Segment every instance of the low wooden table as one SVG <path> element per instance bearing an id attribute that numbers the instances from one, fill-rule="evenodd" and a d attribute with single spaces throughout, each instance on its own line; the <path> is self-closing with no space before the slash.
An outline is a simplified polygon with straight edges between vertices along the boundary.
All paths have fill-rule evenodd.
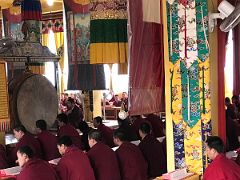
<path id="1" fill-rule="evenodd" d="M 105 113 L 106 119 L 111 120 L 117 120 L 119 111 L 121 110 L 121 107 L 112 106 L 110 105 L 106 105 L 105 108 Z M 102 109 L 103 110 L 104 110 L 103 106 Z"/>

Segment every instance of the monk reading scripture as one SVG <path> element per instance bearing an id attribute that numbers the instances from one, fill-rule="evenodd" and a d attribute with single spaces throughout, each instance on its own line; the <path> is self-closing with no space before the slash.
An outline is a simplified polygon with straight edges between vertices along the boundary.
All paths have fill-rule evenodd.
<path id="1" fill-rule="evenodd" d="M 62 157 L 57 165 L 57 172 L 61 180 L 95 180 L 94 173 L 89 160 L 86 154 L 84 154 L 81 150 L 74 146 L 72 141 L 70 137 L 68 136 L 62 136 L 58 141 L 58 147 L 59 151 L 62 156 Z"/>
<path id="2" fill-rule="evenodd" d="M 47 125 L 45 120 L 39 120 L 37 121 L 36 122 L 36 129 L 38 133 L 37 135 L 39 142 L 40 142 L 43 153 L 43 159 L 49 161 L 56 158 L 60 157 L 60 155 L 57 148 L 57 137 L 53 135 L 53 134 L 48 131 L 47 130 Z"/>
<path id="3" fill-rule="evenodd" d="M 57 115 L 57 119 L 59 128 L 58 133 L 57 132 L 58 137 L 65 136 L 69 136 L 73 142 L 74 145 L 79 148 L 82 149 L 82 145 L 81 138 L 78 132 L 73 126 L 68 123 L 68 119 L 67 115 L 66 115 L 62 113 L 62 114 Z"/>
<path id="4" fill-rule="evenodd" d="M 148 175 L 150 178 L 154 178 L 162 175 L 162 174 L 167 172 L 167 163 L 163 147 L 161 143 L 154 137 L 151 134 L 152 129 L 150 124 L 148 123 L 150 122 L 145 122 L 141 124 L 139 130 L 139 134 L 141 138 L 141 143 L 140 141 L 139 147 L 145 158 L 148 163 Z"/>
<path id="5" fill-rule="evenodd" d="M 113 137 L 113 130 L 110 128 L 106 126 L 102 123 L 102 118 L 99 116 L 98 116 L 94 118 L 93 121 L 94 127 L 98 129 L 101 133 L 102 134 L 103 142 L 108 145 L 108 146 L 112 148 L 113 146 L 114 148 Z"/>
<path id="6" fill-rule="evenodd" d="M 97 180 L 121 180 L 120 175 L 117 158 L 115 152 L 109 147 L 101 142 L 101 133 L 97 130 L 91 130 L 89 133 L 89 144 L 91 148 L 88 152 L 87 154 L 89 158 L 94 171 L 95 176 Z"/>
<path id="7" fill-rule="evenodd" d="M 26 128 L 22 125 L 18 125 L 13 128 L 13 132 L 15 137 L 18 141 L 15 148 L 11 151 L 10 158 L 11 163 L 14 164 L 17 158 L 16 153 L 17 155 L 17 152 L 20 147 L 28 145 L 33 150 L 35 158 L 40 158 L 42 157 L 42 153 L 41 148 L 39 141 L 35 138 L 34 137 L 34 136 L 27 132 Z"/>
<path id="8" fill-rule="evenodd" d="M 122 180 L 148 180 L 147 173 L 147 163 L 144 158 L 139 148 L 135 145 L 127 141 L 126 133 L 121 129 L 117 129 L 114 133 L 114 143 L 119 147 L 116 151 L 120 169 L 120 172 Z"/>
<path id="9" fill-rule="evenodd" d="M 219 137 L 215 136 L 209 136 L 206 142 L 206 149 L 208 157 L 212 160 L 211 164 L 208 166 L 204 174 L 203 179 L 206 180 L 239 180 L 240 178 L 240 166 L 233 161 L 229 159 L 227 159 L 224 153 L 224 147 L 223 142 Z"/>
<path id="10" fill-rule="evenodd" d="M 56 174 L 55 170 L 51 167 L 49 163 L 44 161 L 40 159 L 36 159 L 33 157 L 34 153 L 32 149 L 28 146 L 23 146 L 19 148 L 17 152 L 18 161 L 19 165 L 22 169 L 20 173 L 17 177 L 17 180 L 58 180 L 57 174 Z"/>

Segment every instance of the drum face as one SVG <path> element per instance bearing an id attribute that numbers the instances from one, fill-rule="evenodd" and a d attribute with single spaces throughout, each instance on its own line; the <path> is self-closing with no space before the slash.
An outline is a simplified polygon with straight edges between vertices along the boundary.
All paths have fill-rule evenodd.
<path id="1" fill-rule="evenodd" d="M 16 101 L 17 111 L 18 120 L 27 128 L 27 130 L 33 133 L 35 132 L 35 122 L 40 119 L 44 119 L 47 122 L 48 126 L 52 126 L 56 118 L 58 109 L 58 100 L 56 90 L 52 84 L 44 76 L 40 75 L 33 75 L 31 76 L 26 78 L 19 86 L 16 99 L 13 101 Z"/>

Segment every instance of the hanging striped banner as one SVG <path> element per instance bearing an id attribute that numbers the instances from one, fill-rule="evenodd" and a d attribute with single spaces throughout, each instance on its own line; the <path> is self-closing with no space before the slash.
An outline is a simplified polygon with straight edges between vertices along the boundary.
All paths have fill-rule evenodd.
<path id="1" fill-rule="evenodd" d="M 40 0 L 23 0 L 22 4 L 21 5 L 22 10 L 21 8 L 22 21 L 23 20 L 36 20 L 40 21 L 42 18 L 42 9 Z"/>
<path id="2" fill-rule="evenodd" d="M 126 63 L 127 61 L 128 46 L 127 41 L 128 41 L 127 34 L 127 0 L 91 0 L 90 15 L 91 15 L 90 28 L 90 64 L 99 64 Z"/>
<path id="3" fill-rule="evenodd" d="M 210 83 L 210 69 L 208 41 L 207 20 L 207 0 L 192 0 L 194 1 L 178 0 L 180 1 L 175 1 L 170 5 L 167 1 L 168 31 L 169 57 L 169 69 L 171 77 L 169 77 L 171 87 L 171 109 L 173 125 L 174 145 L 175 168 L 187 167 L 189 171 L 202 174 L 208 163 L 204 142 L 209 134 L 211 136 L 211 122 Z"/>
<path id="4" fill-rule="evenodd" d="M 6 73 L 6 67 L 4 62 L 0 62 L 0 103 L 0 131 L 6 131 L 10 129 L 10 124 L 9 111 L 8 94 L 7 82 Z"/>

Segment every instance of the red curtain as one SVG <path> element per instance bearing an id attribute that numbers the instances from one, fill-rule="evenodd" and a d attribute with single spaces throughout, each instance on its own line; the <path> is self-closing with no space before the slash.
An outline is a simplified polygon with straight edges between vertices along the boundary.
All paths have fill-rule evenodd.
<path id="1" fill-rule="evenodd" d="M 235 95 L 239 95 L 240 93 L 240 55 L 239 57 L 240 49 L 240 35 L 239 37 L 240 29 L 240 24 L 233 29 L 233 53 L 234 57 L 233 62 L 233 94 Z"/>
<path id="2" fill-rule="evenodd" d="M 150 21 L 144 20 L 144 14 L 143 9 L 146 10 L 146 8 L 143 8 L 143 2 L 148 3 L 146 0 L 129 0 L 130 29 L 130 38 L 129 36 L 130 52 L 129 66 L 130 70 L 129 73 L 130 77 L 129 84 L 130 89 L 129 104 L 129 111 L 130 115 L 137 115 L 157 112 L 164 111 L 165 106 L 164 95 L 164 68 L 163 47 L 162 26 L 161 22 Z M 154 13 L 149 11 L 148 15 L 149 14 Z M 161 8 L 159 4 L 159 10 Z"/>
<path id="3" fill-rule="evenodd" d="M 225 61 L 226 51 L 227 33 L 222 32 L 218 27 L 218 134 L 226 144 L 226 127 L 225 108 L 225 88 L 224 73 Z"/>
<path id="4" fill-rule="evenodd" d="M 226 54 L 226 46 L 227 42 L 228 34 L 223 32 L 218 28 L 218 80 L 218 119 L 219 117 L 218 126 L 218 131 L 219 135 L 223 140 L 226 144 L 226 129 L 225 104 L 224 100 L 225 96 L 224 73 L 225 62 Z M 239 45 L 239 38 L 240 28 L 238 24 L 233 30 L 233 36 L 234 50 L 233 55 L 234 53 L 233 68 L 233 94 L 237 94 L 237 96 L 240 92 L 240 65 L 239 58 L 240 60 L 239 53 L 240 48 Z M 228 0 L 228 2 L 235 6 L 235 0 Z M 221 1 L 223 0 L 218 0 L 218 5 Z"/>

